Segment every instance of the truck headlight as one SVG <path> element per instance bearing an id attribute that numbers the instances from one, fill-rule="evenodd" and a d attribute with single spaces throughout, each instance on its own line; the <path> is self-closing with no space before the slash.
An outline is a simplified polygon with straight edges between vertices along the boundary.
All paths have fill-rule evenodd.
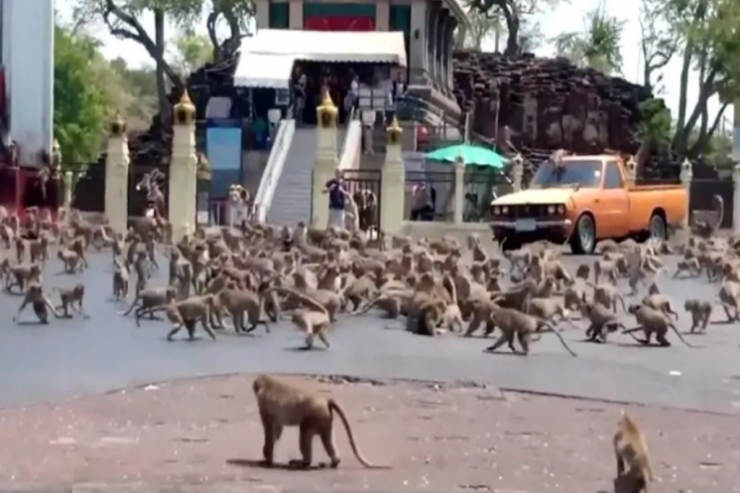
<path id="1" fill-rule="evenodd" d="M 556 209 L 557 209 L 557 214 L 561 215 L 565 214 L 565 206 L 563 205 L 558 205 Z"/>
<path id="2" fill-rule="evenodd" d="M 551 215 L 555 214 L 556 209 L 554 205 L 553 207 L 552 205 L 547 207 L 547 212 L 550 216 Z"/>
<path id="3" fill-rule="evenodd" d="M 494 215 L 500 215 L 501 213 L 501 208 L 499 207 L 494 207 L 493 210 Z"/>
<path id="4" fill-rule="evenodd" d="M 504 215 L 508 214 L 509 210 L 509 208 L 505 206 L 505 207 L 502 208 L 502 212 Z"/>

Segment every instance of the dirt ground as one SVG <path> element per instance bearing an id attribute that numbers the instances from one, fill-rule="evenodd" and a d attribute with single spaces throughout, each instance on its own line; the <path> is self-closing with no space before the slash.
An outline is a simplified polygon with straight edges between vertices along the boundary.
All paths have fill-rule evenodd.
<path id="1" fill-rule="evenodd" d="M 347 379 L 286 377 L 331 394 L 345 407 L 362 450 L 373 463 L 392 465 L 392 470 L 364 470 L 352 456 L 344 431 L 336 432 L 343 461 L 338 470 L 291 471 L 259 468 L 248 464 L 261 458 L 262 436 L 249 376 L 229 376 L 182 381 L 75 399 L 69 402 L 0 410 L 0 482 L 47 484 L 101 482 L 185 483 L 189 484 L 243 482 L 249 485 L 290 490 L 450 491 L 456 489 L 508 492 L 566 491 L 572 493 L 610 491 L 615 466 L 610 440 L 620 411 L 624 407 L 644 426 L 657 479 L 650 492 L 740 492 L 740 417 L 715 415 L 510 393 L 474 386 L 449 386 L 408 382 L 351 382 Z M 277 459 L 298 458 L 297 432 L 287 429 L 278 447 Z M 314 446 L 318 460 L 326 460 L 318 439 Z"/>

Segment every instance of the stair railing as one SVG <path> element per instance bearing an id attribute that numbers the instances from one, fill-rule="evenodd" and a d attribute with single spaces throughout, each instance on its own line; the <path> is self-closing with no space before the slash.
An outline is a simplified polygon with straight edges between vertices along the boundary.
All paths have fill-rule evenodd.
<path id="1" fill-rule="evenodd" d="M 361 148 L 362 132 L 362 125 L 359 117 L 360 113 L 353 107 L 350 112 L 347 129 L 341 150 L 339 165 L 339 169 L 343 170 L 350 169 L 354 169 L 358 167 L 358 159 Z"/>
<path id="2" fill-rule="evenodd" d="M 257 221 L 263 224 L 266 222 L 267 214 L 271 206 L 277 186 L 279 180 L 282 174 L 285 163 L 295 131 L 295 121 L 292 117 L 292 108 L 289 108 L 286 119 L 281 120 L 275 138 L 272 148 L 255 197 L 255 205 Z"/>

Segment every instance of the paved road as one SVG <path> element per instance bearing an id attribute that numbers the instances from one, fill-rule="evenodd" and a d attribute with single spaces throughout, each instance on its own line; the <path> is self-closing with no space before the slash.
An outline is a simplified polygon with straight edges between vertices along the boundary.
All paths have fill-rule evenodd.
<path id="1" fill-rule="evenodd" d="M 92 259 L 92 267 L 82 276 L 87 286 L 89 320 L 60 320 L 50 326 L 16 325 L 10 320 L 21 298 L 1 293 L 2 329 L 0 333 L 0 405 L 13 405 L 109 390 L 161 380 L 237 372 L 280 372 L 353 375 L 362 377 L 476 381 L 490 383 L 503 388 L 728 412 L 740 411 L 740 326 L 712 325 L 707 336 L 693 336 L 691 341 L 705 347 L 690 349 L 677 342 L 670 348 L 645 348 L 634 346 L 626 335 L 623 344 L 596 345 L 579 342 L 583 334 L 575 329 L 564 333 L 580 357 L 572 359 L 552 336 L 545 336 L 528 358 L 481 353 L 488 341 L 455 337 L 425 338 L 383 328 L 387 324 L 373 317 L 342 319 L 331 339 L 332 347 L 329 351 L 300 352 L 292 350 L 303 342 L 300 334 L 285 324 L 274 326 L 272 334 L 247 337 L 224 334 L 214 343 L 207 339 L 169 343 L 163 339 L 168 327 L 164 322 L 145 322 L 137 329 L 132 319 L 115 314 L 126 306 L 110 300 L 110 256 L 101 254 Z M 661 284 L 680 306 L 687 295 L 711 299 L 718 287 L 705 281 L 666 281 Z M 76 282 L 79 278 L 57 274 L 58 261 L 52 260 L 45 273 L 47 285 L 62 286 Z M 565 261 L 571 265 L 582 259 L 572 257 Z M 686 330 L 686 317 L 682 317 L 680 327 Z M 23 319 L 30 320 L 33 315 L 30 309 Z"/>

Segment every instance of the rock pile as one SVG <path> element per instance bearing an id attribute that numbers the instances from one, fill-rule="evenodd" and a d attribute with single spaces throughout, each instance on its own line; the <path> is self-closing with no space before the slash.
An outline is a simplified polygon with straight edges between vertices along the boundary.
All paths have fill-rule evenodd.
<path id="1" fill-rule="evenodd" d="M 600 153 L 607 149 L 628 153 L 636 153 L 639 147 L 637 128 L 641 119 L 640 104 L 653 96 L 647 89 L 620 78 L 607 76 L 595 70 L 578 68 L 565 59 L 538 58 L 532 55 L 510 58 L 499 54 L 458 51 L 454 54 L 455 95 L 463 111 L 473 113 L 472 131 L 487 138 L 497 137 L 497 129 L 508 127 L 510 141 L 516 149 L 533 158 L 563 148 L 581 154 Z M 666 165 L 664 157 L 653 156 L 643 170 L 647 175 L 667 177 L 680 168 Z"/>

